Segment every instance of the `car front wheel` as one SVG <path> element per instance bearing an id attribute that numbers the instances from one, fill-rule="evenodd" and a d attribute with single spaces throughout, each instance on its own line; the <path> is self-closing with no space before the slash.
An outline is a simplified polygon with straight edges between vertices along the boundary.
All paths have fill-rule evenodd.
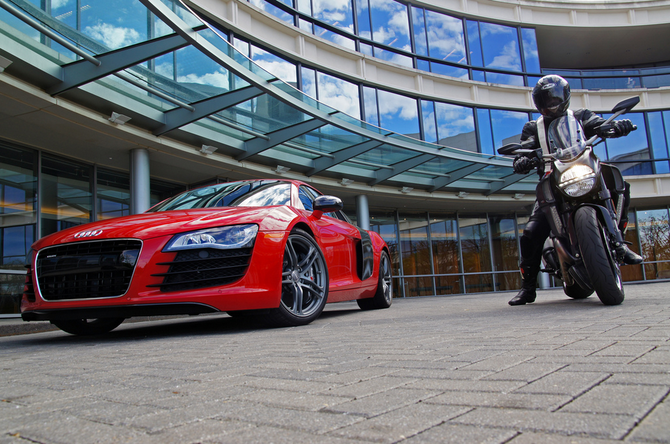
<path id="1" fill-rule="evenodd" d="M 280 306 L 269 313 L 265 318 L 269 323 L 276 326 L 294 326 L 308 324 L 317 318 L 322 312 L 327 300 L 329 280 L 327 267 L 323 253 L 314 239 L 306 231 L 296 228 L 289 236 L 285 248 L 282 271 L 282 290 Z"/>

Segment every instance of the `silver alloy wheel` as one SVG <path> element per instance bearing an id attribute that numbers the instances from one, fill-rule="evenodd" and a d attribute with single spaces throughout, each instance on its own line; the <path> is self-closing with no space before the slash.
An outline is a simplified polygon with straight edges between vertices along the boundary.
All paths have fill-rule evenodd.
<path id="1" fill-rule="evenodd" d="M 381 275 L 382 273 L 381 281 L 384 298 L 389 305 L 391 304 L 393 295 L 392 288 L 392 279 L 390 257 L 386 254 L 381 254 L 380 261 L 381 259 L 380 270 Z"/>
<path id="2" fill-rule="evenodd" d="M 301 318 L 309 317 L 322 308 L 327 294 L 327 270 L 325 261 L 316 244 L 311 238 L 298 234 L 290 234 L 285 249 L 282 277 L 282 291 L 281 304 L 291 315 Z"/>

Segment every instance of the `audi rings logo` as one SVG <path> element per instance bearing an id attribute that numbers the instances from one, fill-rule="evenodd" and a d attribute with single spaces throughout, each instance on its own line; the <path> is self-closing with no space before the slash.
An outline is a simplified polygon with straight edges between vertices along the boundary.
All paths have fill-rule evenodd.
<path id="1" fill-rule="evenodd" d="M 85 238 L 94 237 L 99 235 L 104 231 L 99 229 L 97 230 L 85 231 L 79 232 L 74 235 L 74 238 L 78 239 Z"/>

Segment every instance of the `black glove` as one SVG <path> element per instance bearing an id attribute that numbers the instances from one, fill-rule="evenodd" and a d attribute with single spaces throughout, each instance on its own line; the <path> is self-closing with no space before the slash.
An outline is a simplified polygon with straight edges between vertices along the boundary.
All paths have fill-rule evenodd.
<path id="1" fill-rule="evenodd" d="M 527 174 L 535 168 L 535 162 L 531 159 L 523 155 L 519 155 L 515 157 L 513 164 L 513 169 L 515 173 L 520 174 Z"/>
<path id="2" fill-rule="evenodd" d="M 631 121 L 627 119 L 616 121 L 613 124 L 612 135 L 609 137 L 615 137 L 613 138 L 621 137 L 625 136 L 635 129 L 635 128 Z"/>

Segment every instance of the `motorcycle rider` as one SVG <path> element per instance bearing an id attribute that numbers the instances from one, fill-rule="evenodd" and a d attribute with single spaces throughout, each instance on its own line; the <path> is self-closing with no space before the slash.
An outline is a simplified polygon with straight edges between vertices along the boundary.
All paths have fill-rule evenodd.
<path id="1" fill-rule="evenodd" d="M 533 90 L 532 95 L 535 106 L 542 115 L 538 120 L 529 122 L 524 125 L 521 136 L 521 142 L 534 138 L 537 147 L 542 147 L 543 151 L 552 152 L 547 139 L 547 129 L 552 120 L 573 112 L 568 110 L 570 101 L 570 87 L 567 81 L 558 75 L 550 75 L 540 78 Z M 520 239 L 522 287 L 519 293 L 509 301 L 509 305 L 521 305 L 534 302 L 536 298 L 536 287 L 544 243 L 551 231 L 550 225 L 536 200 L 532 213 Z M 599 131 L 598 127 L 606 121 L 587 109 L 574 110 L 574 116 L 582 125 L 587 139 L 597 134 L 603 137 L 620 137 L 628 135 L 634 127 L 631 121 L 626 119 L 611 122 L 612 128 L 606 131 Z M 527 174 L 535 168 L 537 159 L 531 159 L 523 155 L 518 155 L 512 164 L 516 174 Z M 628 221 L 627 217 L 630 198 L 630 185 L 625 181 L 624 203 L 619 228 L 623 235 Z M 625 252 L 623 258 L 624 264 L 638 264 L 642 262 L 642 257 L 630 250 L 624 245 Z"/>

